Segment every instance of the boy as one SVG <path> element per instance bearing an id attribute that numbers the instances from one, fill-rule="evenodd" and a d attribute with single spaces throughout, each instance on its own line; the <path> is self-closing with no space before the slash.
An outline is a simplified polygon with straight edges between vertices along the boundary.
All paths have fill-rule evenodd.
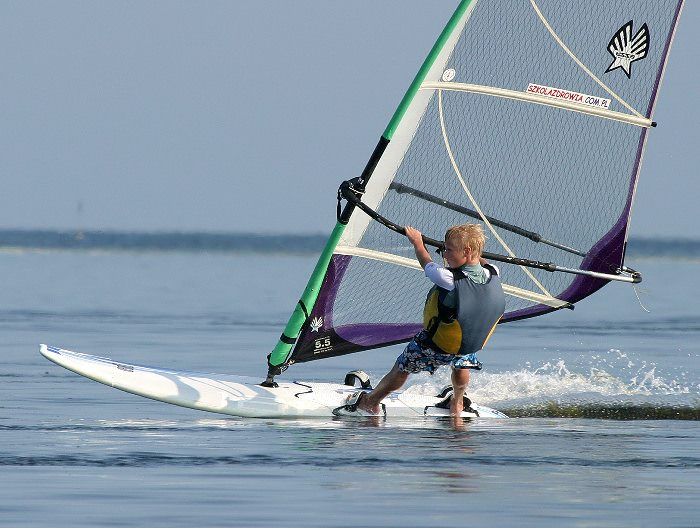
<path id="1" fill-rule="evenodd" d="M 448 267 L 435 264 L 423 243 L 421 232 L 409 226 L 404 227 L 406 235 L 413 245 L 418 260 L 426 275 L 435 285 L 429 292 L 424 309 L 424 329 L 416 335 L 397 359 L 392 369 L 371 392 L 354 394 L 348 404 L 333 410 L 334 414 L 371 416 L 380 414 L 380 402 L 390 393 L 402 387 L 410 374 L 426 370 L 432 374 L 440 365 L 450 365 L 452 369 L 451 379 L 454 391 L 450 407 L 451 416 L 459 416 L 463 410 L 463 396 L 469 381 L 469 369 L 482 369 L 475 353 L 483 348 L 505 310 L 505 299 L 496 267 L 488 264 L 481 256 L 486 238 L 479 224 L 466 224 L 452 227 L 446 232 L 444 257 Z"/>

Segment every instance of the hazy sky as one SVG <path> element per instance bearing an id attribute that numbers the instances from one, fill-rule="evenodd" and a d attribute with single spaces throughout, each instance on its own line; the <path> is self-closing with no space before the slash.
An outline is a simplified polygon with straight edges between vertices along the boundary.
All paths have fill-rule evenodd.
<path id="1" fill-rule="evenodd" d="M 335 193 L 339 183 L 360 173 L 398 103 L 458 0 L 328 0 L 134 1 L 0 1 L 0 59 L 3 65 L 0 86 L 0 228 L 70 228 L 135 230 L 328 232 L 335 223 Z M 700 237 L 694 230 L 700 219 L 697 168 L 700 157 L 699 50 L 700 0 L 687 0 L 654 116 L 660 127 L 651 131 L 632 221 L 632 234 Z"/>

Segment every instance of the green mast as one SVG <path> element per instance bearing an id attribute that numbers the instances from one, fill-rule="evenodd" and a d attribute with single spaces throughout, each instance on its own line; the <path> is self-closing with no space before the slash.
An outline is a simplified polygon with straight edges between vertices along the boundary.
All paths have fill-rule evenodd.
<path id="1" fill-rule="evenodd" d="M 347 204 L 333 230 L 323 250 L 308 282 L 279 340 L 268 358 L 268 370 L 267 379 L 263 382 L 263 386 L 275 386 L 274 377 L 286 369 L 295 343 L 317 299 L 332 256 L 354 208 L 353 204 Z M 465 13 L 474 0 L 462 0 L 438 38 L 407 91 L 375 148 L 359 180 L 365 186 L 429 71 Z"/>

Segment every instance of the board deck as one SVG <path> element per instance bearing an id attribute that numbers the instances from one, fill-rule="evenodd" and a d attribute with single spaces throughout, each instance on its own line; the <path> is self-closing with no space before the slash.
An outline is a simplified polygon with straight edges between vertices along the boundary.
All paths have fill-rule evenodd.
<path id="1" fill-rule="evenodd" d="M 39 352 L 49 360 L 69 370 L 93 380 L 130 393 L 163 402 L 199 410 L 243 417 L 331 417 L 333 409 L 345 404 L 349 396 L 360 389 L 349 385 L 298 381 L 278 381 L 278 388 L 262 387 L 259 379 L 242 376 L 181 371 L 123 363 L 107 358 L 84 354 L 42 344 Z M 443 399 L 437 396 L 411 394 L 404 391 L 396 391 L 383 400 L 388 417 L 447 416 L 450 411 L 435 406 Z M 508 418 L 502 412 L 472 403 L 471 411 L 465 411 L 461 416 L 469 418 Z"/>

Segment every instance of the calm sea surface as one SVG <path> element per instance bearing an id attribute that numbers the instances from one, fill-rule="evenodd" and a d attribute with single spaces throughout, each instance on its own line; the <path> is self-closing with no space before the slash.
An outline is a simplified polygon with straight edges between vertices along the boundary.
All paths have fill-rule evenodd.
<path id="1" fill-rule="evenodd" d="M 267 354 L 275 343 L 315 263 L 315 256 L 249 252 L 33 250 L 0 250 L 0 525 L 9 527 L 88 526 L 213 527 L 217 526 L 382 527 L 467 526 L 700 527 L 700 262 L 691 258 L 634 259 L 627 263 L 645 273 L 637 293 L 650 314 L 643 310 L 631 285 L 613 284 L 571 311 L 501 326 L 482 355 L 487 369 L 474 375 L 469 393 L 475 401 L 501 409 L 515 418 L 466 422 L 463 426 L 435 419 L 374 423 L 344 419 L 310 420 L 238 419 L 174 407 L 117 391 L 60 369 L 37 354 L 41 342 L 133 363 L 265 377 Z M 396 347 L 291 367 L 285 378 L 340 382 L 348 369 L 363 368 L 376 381 L 390 368 L 401 347 Z M 409 390 L 436 391 L 448 382 L 448 372 L 412 377 Z"/>

